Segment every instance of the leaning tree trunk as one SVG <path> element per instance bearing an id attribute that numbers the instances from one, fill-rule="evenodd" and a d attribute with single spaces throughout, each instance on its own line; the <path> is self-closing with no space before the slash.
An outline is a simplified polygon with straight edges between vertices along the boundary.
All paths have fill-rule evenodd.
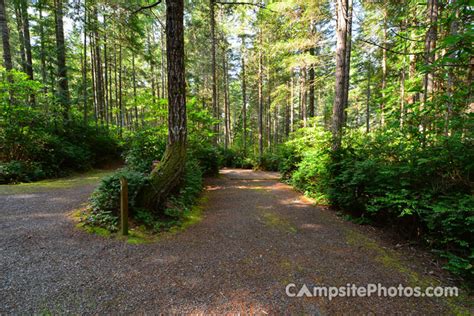
<path id="1" fill-rule="evenodd" d="M 184 171 L 186 155 L 186 146 L 187 132 L 186 119 L 185 84 L 184 43 L 184 28 L 183 24 L 184 0 L 166 0 L 166 32 L 168 87 L 168 143 L 161 162 L 155 168 L 151 173 L 150 184 L 143 189 L 141 196 L 142 206 L 153 211 L 156 211 L 163 208 L 163 204 L 168 195 L 174 191 L 180 185 Z"/>

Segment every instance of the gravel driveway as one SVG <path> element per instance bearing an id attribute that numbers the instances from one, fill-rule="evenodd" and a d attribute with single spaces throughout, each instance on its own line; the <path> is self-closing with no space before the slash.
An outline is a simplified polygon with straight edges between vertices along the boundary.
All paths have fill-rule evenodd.
<path id="1" fill-rule="evenodd" d="M 221 171 L 221 176 L 207 181 L 204 220 L 186 230 L 151 244 L 131 245 L 118 240 L 92 235 L 77 229 L 67 214 L 86 202 L 98 179 L 72 182 L 69 186 L 36 184 L 17 189 L 0 185 L 0 314 L 61 313 L 88 314 L 180 312 L 209 313 L 294 313 L 331 314 L 335 313 L 420 314 L 450 314 L 454 305 L 445 299 L 411 298 L 335 298 L 330 301 L 322 297 L 291 298 L 285 295 L 285 286 L 289 283 L 315 285 L 344 286 L 348 283 L 359 285 L 378 283 L 388 286 L 401 284 L 425 286 L 439 281 L 424 272 L 433 269 L 423 260 L 416 262 L 402 250 L 396 250 L 368 229 L 344 221 L 325 208 L 315 207 L 307 200 L 288 186 L 277 181 L 279 174 L 246 170 L 226 169 Z"/>

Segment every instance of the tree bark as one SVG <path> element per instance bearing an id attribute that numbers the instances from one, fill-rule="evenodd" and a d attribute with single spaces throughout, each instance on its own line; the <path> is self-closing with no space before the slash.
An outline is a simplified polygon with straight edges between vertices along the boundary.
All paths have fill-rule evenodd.
<path id="1" fill-rule="evenodd" d="M 5 5 L 4 0 L 0 0 L 0 26 L 2 35 L 3 55 L 3 64 L 5 68 L 8 72 L 12 70 L 12 63 L 10 45 L 9 31 L 6 14 L 6 9 Z"/>
<path id="2" fill-rule="evenodd" d="M 244 50 L 245 45 L 244 38 L 242 35 L 242 53 L 241 51 L 242 57 L 241 56 L 242 63 L 242 74 L 241 72 L 242 80 L 242 88 L 243 106 L 242 110 L 243 122 L 243 148 L 244 156 L 246 155 L 246 151 L 247 129 L 247 109 L 246 111 L 247 104 L 246 83 L 245 63 Z"/>
<path id="3" fill-rule="evenodd" d="M 135 113 L 135 127 L 137 131 L 138 129 L 139 120 L 138 115 L 137 94 L 136 75 L 135 59 L 135 55 L 133 51 L 132 52 L 132 70 L 133 90 L 134 109 Z"/>
<path id="4" fill-rule="evenodd" d="M 224 147 L 227 151 L 228 145 L 229 147 L 231 137 L 230 134 L 230 106 L 229 102 L 228 83 L 228 75 L 227 62 L 226 57 L 227 59 L 225 47 L 223 46 L 222 56 L 223 68 L 223 78 L 224 100 Z"/>
<path id="5" fill-rule="evenodd" d="M 371 65 L 369 61 L 367 64 L 367 81 L 366 100 L 366 132 L 369 133 L 370 131 L 370 110 L 371 90 Z"/>
<path id="6" fill-rule="evenodd" d="M 39 0 L 38 3 L 39 26 L 40 40 L 40 52 L 41 68 L 42 82 L 44 86 L 46 87 L 47 81 L 46 57 L 45 48 L 45 38 L 43 22 L 43 4 L 44 0 Z M 47 88 L 46 88 L 45 88 L 45 92 L 47 92 Z"/>
<path id="7" fill-rule="evenodd" d="M 83 56 L 82 73 L 83 95 L 83 115 L 84 125 L 86 125 L 88 120 L 88 111 L 87 100 L 88 96 L 87 91 L 87 16 L 88 18 L 87 11 L 87 0 L 84 0 L 84 13 L 83 36 Z"/>
<path id="8" fill-rule="evenodd" d="M 353 4 L 353 0 L 347 0 L 347 11 L 346 15 L 347 27 L 347 44 L 345 58 L 344 89 L 344 122 L 348 121 L 347 120 L 347 116 L 348 98 L 349 93 L 350 73 L 350 61 L 351 57 L 352 39 L 352 22 Z"/>
<path id="9" fill-rule="evenodd" d="M 262 36 L 262 32 L 263 31 L 259 30 L 259 38 L 258 61 L 258 142 L 259 150 L 258 154 L 259 160 L 259 166 L 262 162 L 263 152 L 263 69 Z"/>
<path id="10" fill-rule="evenodd" d="M 429 24 L 428 30 L 426 34 L 425 43 L 425 61 L 427 65 L 431 66 L 435 60 L 435 56 L 434 51 L 436 47 L 437 35 L 438 6 L 438 0 L 428 0 L 427 11 L 427 20 Z M 423 102 L 426 103 L 428 99 L 431 95 L 433 91 L 434 82 L 434 70 L 430 70 L 426 72 L 424 79 L 424 91 Z"/>
<path id="11" fill-rule="evenodd" d="M 63 19 L 63 5 L 62 0 L 54 0 L 55 8 L 55 23 L 56 39 L 57 61 L 58 89 L 57 91 L 58 99 L 63 108 L 63 117 L 65 121 L 69 120 L 70 104 L 70 99 L 68 79 L 67 69 L 66 62 L 66 49 L 64 36 Z"/>
<path id="12" fill-rule="evenodd" d="M 333 142 L 332 144 L 333 150 L 338 150 L 341 145 L 345 103 L 344 105 L 345 95 L 344 97 L 345 89 L 346 60 L 347 40 L 347 23 L 346 18 L 347 8 L 347 4 L 346 0 L 336 0 L 336 18 L 337 22 L 336 31 L 336 35 L 337 39 L 336 44 L 336 51 L 335 96 L 332 119 L 332 126 Z"/>
<path id="13" fill-rule="evenodd" d="M 218 119 L 219 117 L 217 99 L 217 83 L 216 60 L 216 46 L 215 23 L 215 0 L 210 0 L 210 27 L 211 35 L 210 33 L 211 39 L 211 61 L 212 83 L 212 109 L 214 114 L 214 118 Z M 217 134 L 220 126 L 217 123 L 214 129 Z"/>
<path id="14" fill-rule="evenodd" d="M 21 15 L 23 31 L 25 52 L 26 54 L 26 59 L 25 64 L 26 72 L 30 80 L 34 79 L 32 60 L 32 53 L 30 35 L 29 25 L 28 6 L 27 0 L 21 0 L 20 7 L 21 5 Z M 34 98 L 33 96 L 32 102 L 34 102 Z"/>
<path id="15" fill-rule="evenodd" d="M 382 49 L 382 80 L 381 84 L 382 100 L 380 104 L 380 125 L 383 127 L 385 124 L 385 111 L 386 95 L 385 91 L 386 87 L 387 75 L 387 53 L 386 49 Z M 387 13 L 385 9 L 384 8 L 383 29 L 383 46 L 386 47 L 387 45 Z"/>
<path id="16" fill-rule="evenodd" d="M 183 23 L 184 7 L 184 0 L 166 0 L 166 36 L 168 75 L 168 140 L 167 147 L 161 162 L 155 167 L 150 176 L 150 184 L 142 191 L 141 200 L 144 207 L 153 211 L 157 211 L 163 208 L 163 204 L 168 196 L 180 185 L 184 171 L 186 156 L 187 125 L 186 118 L 185 66 L 184 57 L 184 27 Z"/>
<path id="17" fill-rule="evenodd" d="M 290 85 L 291 85 L 290 90 L 290 132 L 293 132 L 294 130 L 294 114 L 295 116 L 294 109 L 294 89 L 295 91 L 294 84 L 294 75 L 293 68 L 290 73 L 290 78 L 291 82 Z"/>
<path id="18" fill-rule="evenodd" d="M 311 65 L 309 69 L 309 98 L 308 111 L 308 115 L 310 118 L 314 117 L 315 113 L 315 89 L 314 85 L 315 75 L 314 65 Z M 315 54 L 315 49 L 311 47 L 310 51 L 310 55 L 314 56 Z"/>

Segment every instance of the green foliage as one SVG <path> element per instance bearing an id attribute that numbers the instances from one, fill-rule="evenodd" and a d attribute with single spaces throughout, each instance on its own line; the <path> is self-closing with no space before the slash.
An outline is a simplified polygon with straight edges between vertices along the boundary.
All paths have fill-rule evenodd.
<path id="1" fill-rule="evenodd" d="M 129 169 L 132 170 L 143 173 L 149 173 L 152 169 L 153 162 L 162 156 L 166 148 L 166 131 L 161 128 L 147 128 L 136 132 L 136 133 L 130 135 L 127 140 L 128 145 L 128 149 L 125 153 L 125 161 Z"/>
<path id="2" fill-rule="evenodd" d="M 213 176 L 218 174 L 219 170 L 219 162 L 220 160 L 219 151 L 214 147 L 209 144 L 203 144 L 198 146 L 198 145 L 191 143 L 189 149 L 190 155 L 197 160 L 204 176 Z"/>
<path id="3" fill-rule="evenodd" d="M 262 157 L 258 165 L 258 168 L 265 171 L 278 171 L 279 165 L 279 156 L 275 153 L 270 151 L 266 151 L 262 156 Z"/>
<path id="4" fill-rule="evenodd" d="M 353 133 L 346 136 L 342 147 L 336 154 L 330 151 L 330 135 L 315 128 L 302 128 L 280 149 L 280 170 L 290 183 L 312 197 L 328 199 L 331 204 L 351 212 L 365 222 L 374 221 L 394 226 L 407 237 L 416 238 L 420 237 L 431 247 L 440 251 L 448 260 L 447 269 L 468 279 L 474 277 L 471 263 L 474 240 L 474 199 L 472 194 L 474 150 L 472 140 L 456 135 L 434 139 L 423 146 L 419 146 L 417 138 L 408 139 L 405 134 L 391 130 L 380 131 L 371 134 Z M 318 136 L 318 140 L 310 139 Z"/>
<path id="5" fill-rule="evenodd" d="M 32 181 L 43 178 L 45 176 L 44 172 L 41 167 L 38 163 L 31 163 L 13 160 L 5 163 L 0 163 L 0 184 L 13 183 L 21 182 L 22 181 L 27 182 Z"/>
<path id="6" fill-rule="evenodd" d="M 8 83 L 3 72 L 4 79 L 0 83 L 6 90 L 0 89 L 3 94 L 0 100 L 0 183 L 31 181 L 63 175 L 73 170 L 86 170 L 110 160 L 117 159 L 119 150 L 117 139 L 104 127 L 100 128 L 85 124 L 79 117 L 73 116 L 69 121 L 65 122 L 57 118 L 56 108 L 52 107 L 51 112 L 46 111 L 28 104 L 27 97 L 30 93 L 39 92 L 39 82 L 28 80 L 25 74 L 17 72 L 12 72 L 14 83 Z M 13 102 L 9 101 L 7 89 L 15 93 L 15 98 Z"/>
<path id="7" fill-rule="evenodd" d="M 147 176 L 142 173 L 124 168 L 119 170 L 112 175 L 103 179 L 100 184 L 95 190 L 90 198 L 91 204 L 91 212 L 94 214 L 102 214 L 100 213 L 110 214 L 116 217 L 119 215 L 120 207 L 120 178 L 123 177 L 128 180 L 128 189 L 129 211 L 132 215 L 136 209 L 136 199 L 139 192 L 147 180 Z"/>

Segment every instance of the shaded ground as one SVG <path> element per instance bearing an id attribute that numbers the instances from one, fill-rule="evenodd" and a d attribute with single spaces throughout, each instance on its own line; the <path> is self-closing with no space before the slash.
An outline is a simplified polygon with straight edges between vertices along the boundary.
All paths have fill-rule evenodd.
<path id="1" fill-rule="evenodd" d="M 199 223 L 176 235 L 170 235 L 153 244 L 132 245 L 119 241 L 89 234 L 76 229 L 68 214 L 87 200 L 97 179 L 76 178 L 74 184 L 66 185 L 36 184 L 22 187 L 0 186 L 0 313 L 77 313 L 100 314 L 106 313 L 207 312 L 294 313 L 299 312 L 319 314 L 348 313 L 452 314 L 457 303 L 445 299 L 409 298 L 337 298 L 330 301 L 325 298 L 290 298 L 285 295 L 285 286 L 289 283 L 315 285 L 344 286 L 348 283 L 363 285 L 370 283 L 382 283 L 385 287 L 399 284 L 425 286 L 440 282 L 423 273 L 432 269 L 424 260 L 416 263 L 400 250 L 393 250 L 375 235 L 357 226 L 342 220 L 326 209 L 316 207 L 288 186 L 277 181 L 278 174 L 245 170 L 227 169 L 221 172 L 221 176 L 207 181 L 204 219 Z"/>

